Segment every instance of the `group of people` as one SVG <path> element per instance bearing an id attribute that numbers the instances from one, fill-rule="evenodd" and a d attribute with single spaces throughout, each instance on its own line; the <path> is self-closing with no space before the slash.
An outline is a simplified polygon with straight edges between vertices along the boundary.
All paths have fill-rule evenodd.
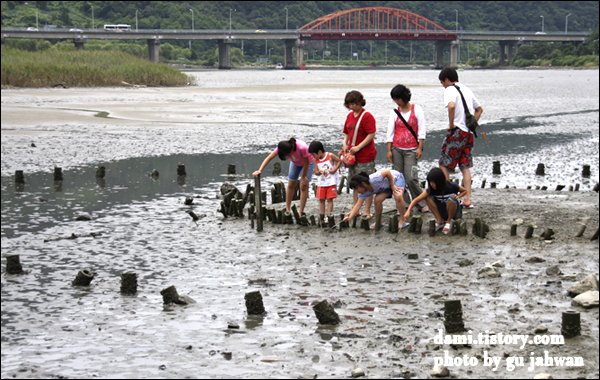
<path id="1" fill-rule="evenodd" d="M 442 70 L 438 77 L 444 89 L 444 104 L 447 110 L 448 122 L 447 134 L 442 145 L 439 161 L 439 168 L 432 169 L 427 176 L 427 189 L 423 190 L 418 181 L 418 161 L 422 156 L 426 134 L 424 111 L 421 106 L 411 103 L 411 91 L 404 85 L 397 85 L 391 91 L 391 97 L 397 107 L 390 112 L 387 133 L 387 158 L 393 169 L 375 170 L 376 150 L 374 140 L 376 132 L 376 121 L 372 114 L 364 109 L 366 102 L 360 91 L 351 91 L 346 94 L 344 105 L 350 111 L 346 118 L 343 131 L 344 136 L 342 153 L 352 155 L 356 162 L 348 167 L 349 188 L 353 190 L 354 206 L 343 221 L 347 221 L 359 214 L 364 203 L 364 214 L 370 219 L 372 203 L 375 199 L 375 213 L 381 213 L 384 199 L 394 198 L 400 219 L 399 228 L 404 228 L 412 210 L 416 208 L 422 212 L 432 212 L 436 219 L 436 229 L 449 233 L 451 220 L 462 218 L 462 208 L 472 208 L 471 197 L 471 178 L 473 134 L 467 126 L 465 110 L 479 120 L 483 110 L 481 104 L 470 89 L 458 81 L 458 74 L 455 69 L 448 67 Z M 327 152 L 321 142 L 315 140 L 309 144 L 293 137 L 288 140 L 280 141 L 276 149 L 266 157 L 258 170 L 253 173 L 255 177 L 261 174 L 265 167 L 277 156 L 282 160 L 290 159 L 289 178 L 286 194 L 286 210 L 290 210 L 293 196 L 298 179 L 300 182 L 300 214 L 304 211 L 313 172 L 318 177 L 316 198 L 320 200 L 320 212 L 325 215 L 333 211 L 333 199 L 337 198 L 337 187 L 342 159 L 331 152 Z M 463 175 L 463 187 L 449 181 L 449 170 L 458 166 Z"/>

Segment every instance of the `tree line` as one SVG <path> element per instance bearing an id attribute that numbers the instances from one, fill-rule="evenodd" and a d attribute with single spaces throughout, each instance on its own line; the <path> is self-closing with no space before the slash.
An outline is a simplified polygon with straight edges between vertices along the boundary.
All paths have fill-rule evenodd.
<path id="1" fill-rule="evenodd" d="M 285 29 L 294 30 L 318 18 L 331 13 L 351 9 L 377 6 L 399 8 L 421 15 L 449 30 L 531 31 L 558 32 L 565 31 L 589 31 L 598 29 L 599 2 L 595 1 L 571 2 L 539 1 L 488 1 L 482 2 L 458 1 L 204 1 L 2 1 L 2 27 L 42 27 L 52 25 L 61 28 L 99 29 L 105 24 L 126 23 L 137 29 L 183 30 L 192 28 L 210 30 L 236 29 L 250 30 L 267 29 Z M 427 64 L 433 62 L 433 42 L 390 41 L 386 42 L 351 41 L 310 41 L 305 48 L 305 61 L 320 61 L 324 63 L 347 62 L 373 62 L 378 64 L 415 63 Z M 189 60 L 208 65 L 217 61 L 215 42 L 197 41 L 170 41 L 161 45 L 160 54 L 163 60 Z M 522 64 L 532 60 L 556 60 L 558 55 L 579 57 L 599 53 L 590 42 L 573 48 L 573 44 L 557 44 L 537 43 L 521 52 L 514 58 Z M 272 63 L 283 61 L 284 49 L 282 42 L 266 41 L 238 41 L 234 46 L 232 59 L 234 64 L 255 62 L 260 57 Z M 461 50 L 461 62 L 493 60 L 498 58 L 497 43 L 466 43 Z M 142 56 L 148 51 L 144 44 L 109 42 L 94 44 L 86 43 L 86 49 L 118 49 Z M 26 49 L 48 48 L 47 44 L 6 40 L 13 46 Z M 58 48 L 69 49 L 69 44 L 58 44 Z M 52 48 L 59 42 L 51 41 Z"/>

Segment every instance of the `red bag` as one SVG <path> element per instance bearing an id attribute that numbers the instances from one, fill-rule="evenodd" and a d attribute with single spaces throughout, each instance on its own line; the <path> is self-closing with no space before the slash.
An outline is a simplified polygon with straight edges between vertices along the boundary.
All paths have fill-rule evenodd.
<path id="1" fill-rule="evenodd" d="M 339 153 L 339 156 L 345 167 L 353 166 L 356 162 L 356 158 L 355 155 L 350 153 L 350 151 L 346 152 L 345 153 L 342 149 Z M 366 112 L 366 109 L 361 115 L 358 121 L 355 129 L 352 144 L 351 148 L 355 146 L 359 128 L 361 120 Z"/>
<path id="2" fill-rule="evenodd" d="M 342 149 L 339 153 L 339 156 L 342 162 L 346 168 L 350 166 L 353 166 L 356 162 L 356 160 L 355 155 L 351 154 L 348 150 L 348 152 L 344 152 Z"/>

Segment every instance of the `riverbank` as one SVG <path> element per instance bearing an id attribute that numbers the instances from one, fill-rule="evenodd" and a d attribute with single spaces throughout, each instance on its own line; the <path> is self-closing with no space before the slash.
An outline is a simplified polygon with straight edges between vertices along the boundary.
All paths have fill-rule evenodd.
<path id="1" fill-rule="evenodd" d="M 156 64 L 120 51 L 66 51 L 48 50 L 41 52 L 30 52 L 9 48 L 2 45 L 1 54 L 1 88 L 13 88 L 68 87 L 145 86 L 149 87 L 166 86 L 185 86 L 192 83 L 192 79 L 174 68 L 161 64 Z"/>

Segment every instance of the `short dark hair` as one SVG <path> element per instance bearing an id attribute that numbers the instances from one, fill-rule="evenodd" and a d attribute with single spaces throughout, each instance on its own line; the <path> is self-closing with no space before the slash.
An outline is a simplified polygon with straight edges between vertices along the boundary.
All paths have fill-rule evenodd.
<path id="1" fill-rule="evenodd" d="M 360 173 L 353 176 L 350 181 L 349 186 L 350 189 L 355 189 L 360 186 L 362 186 L 362 183 L 370 184 L 370 181 L 369 174 L 364 171 Z"/>
<path id="2" fill-rule="evenodd" d="M 359 91 L 354 90 L 349 92 L 345 95 L 344 105 L 347 109 L 350 104 L 358 104 L 362 107 L 366 106 L 366 101 L 363 96 Z"/>
<path id="3" fill-rule="evenodd" d="M 315 140 L 310 143 L 308 150 L 309 153 L 317 153 L 320 151 L 325 152 L 325 150 L 323 144 L 319 141 L 318 141 Z"/>
<path id="4" fill-rule="evenodd" d="M 439 80 L 443 82 L 446 79 L 450 80 L 450 82 L 458 82 L 458 74 L 456 70 L 454 68 L 450 67 L 446 67 L 440 72 L 439 76 Z"/>
<path id="5" fill-rule="evenodd" d="M 397 85 L 392 89 L 390 94 L 392 99 L 396 100 L 400 99 L 407 103 L 410 101 L 411 97 L 411 93 L 410 89 L 403 85 L 399 84 L 400 85 Z"/>

